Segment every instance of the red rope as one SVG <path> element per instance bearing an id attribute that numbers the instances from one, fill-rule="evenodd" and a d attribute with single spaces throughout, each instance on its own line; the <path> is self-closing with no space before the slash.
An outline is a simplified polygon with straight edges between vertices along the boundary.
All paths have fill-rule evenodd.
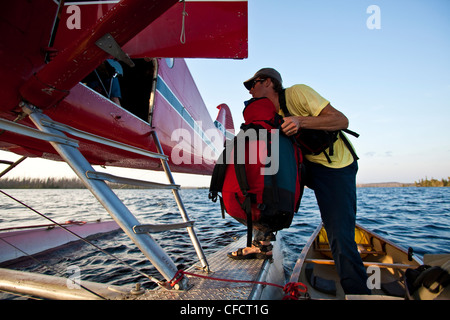
<path id="1" fill-rule="evenodd" d="M 300 282 L 289 282 L 284 286 L 283 290 L 285 293 L 285 297 L 284 295 L 283 300 L 298 300 L 301 295 L 301 293 L 306 293 L 307 291 L 307 286 Z"/>
<path id="2" fill-rule="evenodd" d="M 184 275 L 188 275 L 205 279 L 219 281 L 237 283 L 246 283 L 266 285 L 274 286 L 283 289 L 283 291 L 286 295 L 284 296 L 283 300 L 296 300 L 300 297 L 301 293 L 307 293 L 307 286 L 300 282 L 290 282 L 283 286 L 277 284 L 266 282 L 255 281 L 247 280 L 242 280 L 228 279 L 218 278 L 202 275 L 191 273 L 185 271 L 180 269 L 177 272 L 173 278 L 170 282 L 172 287 L 178 283 L 179 281 L 183 279 Z"/>

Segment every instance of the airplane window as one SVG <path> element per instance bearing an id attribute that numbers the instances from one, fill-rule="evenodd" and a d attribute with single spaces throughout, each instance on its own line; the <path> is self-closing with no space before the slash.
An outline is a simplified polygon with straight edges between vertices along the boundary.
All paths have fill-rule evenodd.
<path id="1" fill-rule="evenodd" d="M 174 64 L 174 58 L 166 58 L 165 60 L 167 65 L 168 65 L 169 68 L 173 68 Z"/>
<path id="2" fill-rule="evenodd" d="M 132 59 L 136 66 L 130 67 L 123 63 L 106 61 L 98 68 L 86 77 L 82 82 L 101 94 L 109 98 L 116 103 L 143 120 L 149 122 L 149 117 L 150 107 L 149 103 L 153 80 L 153 75 L 155 67 L 151 59 Z M 171 64 L 173 68 L 173 60 Z"/>

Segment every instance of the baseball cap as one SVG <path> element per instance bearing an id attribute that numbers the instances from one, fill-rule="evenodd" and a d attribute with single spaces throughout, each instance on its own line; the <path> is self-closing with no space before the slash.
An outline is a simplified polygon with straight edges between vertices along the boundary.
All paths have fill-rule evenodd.
<path id="1" fill-rule="evenodd" d="M 269 77 L 278 80 L 282 85 L 282 80 L 281 76 L 279 72 L 272 68 L 263 68 L 258 71 L 257 71 L 253 77 L 248 80 L 244 82 L 244 85 L 249 91 L 251 88 L 253 80 L 259 77 Z"/>

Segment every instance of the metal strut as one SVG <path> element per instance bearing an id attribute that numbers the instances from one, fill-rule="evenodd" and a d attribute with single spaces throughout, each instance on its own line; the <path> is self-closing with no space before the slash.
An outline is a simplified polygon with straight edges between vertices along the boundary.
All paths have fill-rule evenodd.
<path id="1" fill-rule="evenodd" d="M 76 145 L 72 143 L 65 143 L 66 135 L 61 131 L 62 127 L 57 129 L 53 126 L 44 125 L 52 120 L 34 106 L 22 103 L 23 110 L 27 113 L 34 124 L 43 134 L 51 137 L 51 139 L 43 139 L 49 141 L 61 157 L 72 169 L 91 192 L 109 213 L 127 235 L 137 246 L 167 281 L 170 281 L 176 274 L 178 270 L 173 261 L 148 232 L 144 233 L 134 231 L 142 225 L 104 181 L 97 176 L 93 177 L 95 170 L 80 152 Z M 156 143 L 158 147 L 159 154 L 149 152 L 147 156 L 161 159 L 170 183 L 169 187 L 173 192 L 178 205 L 182 213 L 183 222 L 186 222 L 187 229 L 204 268 L 208 268 L 202 249 L 196 237 L 186 213 L 180 197 L 178 191 L 179 186 L 175 185 L 174 181 L 167 163 L 167 157 L 160 154 L 162 150 L 156 135 L 154 135 Z M 183 290 L 188 288 L 188 280 L 186 277 L 174 288 Z M 57 136 L 63 139 L 53 139 Z"/>
<path id="2" fill-rule="evenodd" d="M 8 168 L 7 168 L 0 173 L 0 178 L 3 177 L 3 176 L 14 168 L 26 159 L 27 157 L 24 156 L 14 162 L 10 161 L 6 161 L 0 160 L 0 164 L 4 164 L 8 165 Z"/>

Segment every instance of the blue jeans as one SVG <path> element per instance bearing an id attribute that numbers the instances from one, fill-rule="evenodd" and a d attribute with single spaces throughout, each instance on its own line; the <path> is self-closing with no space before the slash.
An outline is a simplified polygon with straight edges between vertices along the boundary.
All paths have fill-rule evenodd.
<path id="1" fill-rule="evenodd" d="M 306 185 L 314 190 L 320 211 L 322 220 L 329 240 L 332 253 L 340 279 L 341 284 L 346 294 L 371 294 L 367 286 L 367 274 L 358 251 L 354 239 L 355 235 L 356 211 L 356 174 L 358 170 L 358 166 L 357 161 L 346 167 L 338 169 L 329 168 L 324 166 L 306 161 Z"/>

